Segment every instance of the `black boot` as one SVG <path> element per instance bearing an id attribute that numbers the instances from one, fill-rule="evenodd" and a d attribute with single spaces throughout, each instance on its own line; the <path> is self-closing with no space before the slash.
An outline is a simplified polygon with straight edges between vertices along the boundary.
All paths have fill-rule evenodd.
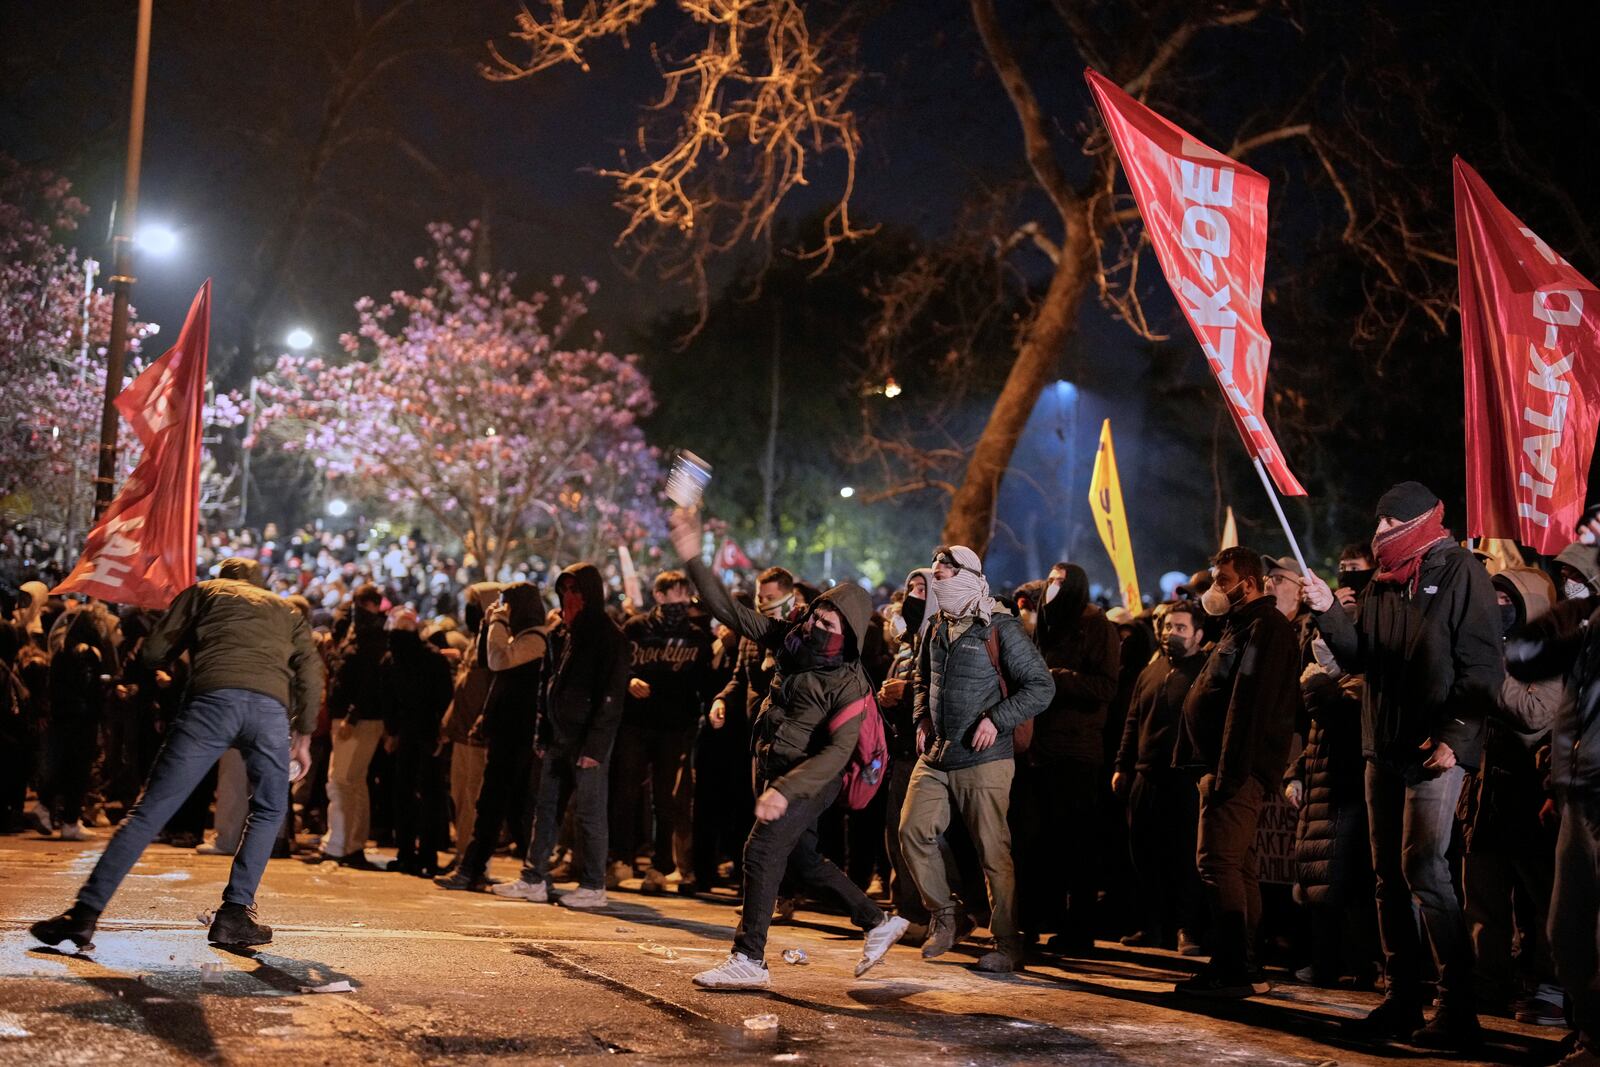
<path id="1" fill-rule="evenodd" d="M 59 916 L 34 923 L 30 928 L 31 935 L 45 945 L 56 946 L 64 942 L 70 942 L 78 952 L 94 950 L 93 937 L 100 913 L 76 902 L 70 909 Z"/>
<path id="2" fill-rule="evenodd" d="M 1372 1039 L 1409 1041 L 1414 1032 L 1424 1024 L 1423 1014 L 1416 1003 L 1387 995 L 1382 1002 L 1357 1025 L 1364 1035 Z"/>
<path id="3" fill-rule="evenodd" d="M 272 929 L 256 921 L 253 908 L 231 903 L 223 903 L 216 912 L 208 933 L 208 941 L 214 944 L 245 947 L 270 943 L 272 939 Z"/>
<path id="4" fill-rule="evenodd" d="M 1446 1002 L 1435 1013 L 1434 1017 L 1427 1024 L 1415 1030 L 1410 1039 L 1411 1044 L 1424 1048 L 1463 1053 L 1472 1052 L 1482 1044 L 1482 1034 L 1476 1014 L 1471 1006 Z"/>

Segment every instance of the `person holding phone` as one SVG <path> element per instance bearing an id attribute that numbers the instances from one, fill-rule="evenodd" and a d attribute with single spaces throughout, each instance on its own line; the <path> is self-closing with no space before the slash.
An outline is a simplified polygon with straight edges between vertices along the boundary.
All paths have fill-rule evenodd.
<path id="1" fill-rule="evenodd" d="M 264 589 L 262 568 L 255 560 L 232 558 L 222 561 L 218 576 L 180 592 L 140 651 L 140 662 L 147 668 L 163 667 L 188 650 L 191 666 L 185 710 L 169 732 L 138 802 L 114 834 L 71 908 L 59 916 L 36 923 L 29 930 L 41 943 L 89 949 L 100 916 L 134 863 L 223 753 L 232 747 L 242 754 L 251 788 L 250 811 L 223 898 L 209 929 L 208 940 L 220 945 L 247 946 L 270 943 L 273 931 L 255 920 L 255 897 L 280 824 L 286 814 L 291 758 L 306 768 L 323 689 L 323 666 L 309 626 L 293 605 Z"/>

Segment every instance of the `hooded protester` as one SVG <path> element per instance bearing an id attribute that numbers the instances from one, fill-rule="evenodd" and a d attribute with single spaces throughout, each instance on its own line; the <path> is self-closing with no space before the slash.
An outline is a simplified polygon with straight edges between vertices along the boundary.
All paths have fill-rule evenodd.
<path id="1" fill-rule="evenodd" d="M 1539 818 L 1546 801 L 1545 774 L 1537 754 L 1550 743 L 1549 726 L 1566 691 L 1560 677 L 1526 684 L 1508 676 L 1501 689 L 1499 705 L 1487 719 L 1481 767 L 1469 788 L 1462 876 L 1466 915 L 1474 952 L 1478 993 L 1485 1008 L 1535 1024 L 1563 1026 L 1565 1018 L 1546 931 L 1554 874 L 1555 831 Z M 1502 630 L 1508 638 L 1548 611 L 1556 599 L 1556 589 L 1544 572 L 1530 567 L 1510 567 L 1493 576 Z"/>
<path id="2" fill-rule="evenodd" d="M 297 611 L 261 586 L 261 569 L 253 560 L 225 559 L 217 577 L 180 591 L 139 653 L 147 665 L 161 665 L 188 651 L 191 661 L 186 710 L 166 738 L 141 797 L 113 835 L 69 912 L 33 925 L 31 933 L 48 946 L 68 941 L 81 948 L 90 946 L 99 917 L 120 884 L 153 839 L 225 750 L 237 747 L 244 759 L 251 787 L 250 812 L 228 884 L 207 936 L 212 943 L 245 946 L 269 943 L 273 932 L 254 919 L 255 895 L 286 807 L 292 757 L 303 768 L 310 762 L 309 739 L 320 704 L 323 668 L 308 626 Z"/>
<path id="3" fill-rule="evenodd" d="M 738 604 L 699 558 L 702 530 L 698 518 L 690 511 L 677 511 L 669 521 L 673 543 L 709 611 L 736 632 L 773 653 L 777 666 L 752 726 L 757 821 L 745 846 L 743 908 L 728 961 L 693 977 L 696 984 L 711 989 L 761 989 L 771 983 L 765 960 L 767 932 L 780 883 L 786 871 L 811 891 L 835 896 L 846 906 L 855 925 L 865 933 L 863 954 L 854 971 L 858 977 L 879 962 L 910 925 L 904 917 L 889 917 L 817 850 L 817 821 L 840 794 L 844 772 L 858 741 L 864 715 L 878 715 L 861 655 L 872 612 L 871 598 L 857 585 L 845 583 L 819 595 L 797 621 L 776 619 Z"/>
<path id="4" fill-rule="evenodd" d="M 1242 547 L 1226 549 L 1215 558 L 1216 579 L 1201 600 L 1210 615 L 1223 617 L 1223 630 L 1186 695 L 1175 765 L 1200 770 L 1196 865 L 1210 914 L 1213 951 L 1207 969 L 1177 985 L 1178 992 L 1201 996 L 1246 997 L 1258 991 L 1250 956 L 1261 911 L 1256 852 L 1257 831 L 1267 794 L 1278 790 L 1288 759 L 1295 722 L 1300 712 L 1300 651 L 1294 630 L 1266 589 L 1261 556 Z"/>
<path id="5" fill-rule="evenodd" d="M 383 736 L 383 712 L 379 697 L 381 664 L 389 646 L 381 590 L 370 583 L 354 590 L 349 632 L 337 655 L 329 698 L 333 744 L 329 764 L 327 787 L 329 797 L 327 831 L 322 840 L 320 853 L 308 862 L 332 861 L 354 869 L 377 870 L 364 854 L 371 827 L 371 798 L 368 781 L 369 770 Z"/>
<path id="6" fill-rule="evenodd" d="M 103 607 L 90 602 L 58 617 L 48 634 L 51 651 L 48 674 L 50 717 L 46 735 L 46 774 L 37 804 L 30 812 L 31 822 L 45 836 L 58 827 L 62 840 L 82 840 L 98 837 L 82 821 L 95 763 L 100 753 L 100 734 L 110 695 L 120 676 L 120 661 L 115 634 L 115 621 Z"/>
<path id="7" fill-rule="evenodd" d="M 477 892 L 488 887 L 488 863 L 500 840 L 503 825 L 516 819 L 528 789 L 533 767 L 535 742 L 550 660 L 544 625 L 544 602 L 538 585 L 526 581 L 501 586 L 495 603 L 487 610 L 476 652 L 478 663 L 489 672 L 489 685 L 476 720 L 467 729 L 468 737 L 481 739 L 486 747 L 484 770 L 474 808 L 474 822 L 468 842 L 458 842 L 459 861 L 450 875 L 434 880 L 442 889 Z"/>
<path id="8" fill-rule="evenodd" d="M 406 607 L 390 612 L 388 649 L 380 666 L 380 699 L 385 729 L 385 744 L 392 756 L 394 824 L 398 856 L 386 869 L 427 878 L 439 873 L 438 852 L 448 844 L 448 816 L 443 765 L 438 750 L 439 724 L 452 699 L 452 671 L 443 653 L 420 637 L 417 613 Z"/>
<path id="9" fill-rule="evenodd" d="M 0 832 L 10 832 L 20 824 L 37 746 L 37 723 L 32 713 L 31 696 L 17 671 L 21 649 L 26 641 L 26 630 L 19 624 L 0 620 Z"/>
<path id="10" fill-rule="evenodd" d="M 1173 605 L 1162 620 L 1163 636 L 1160 653 L 1142 668 L 1129 701 L 1111 783 L 1112 793 L 1128 798 L 1129 846 L 1133 863 L 1138 904 L 1138 926 L 1121 943 L 1138 947 L 1172 947 L 1172 938 L 1183 955 L 1200 955 L 1201 892 L 1195 865 L 1198 796 L 1193 778 L 1173 766 L 1187 693 L 1205 662 L 1203 611 L 1197 602 L 1186 600 Z"/>
<path id="11" fill-rule="evenodd" d="M 564 569 L 555 584 L 565 636 L 550 682 L 538 735 L 541 762 L 533 829 L 519 881 L 494 887 L 497 895 L 543 904 L 551 900 L 550 858 L 562 829 L 562 798 L 570 795 L 575 855 L 572 867 L 579 887 L 559 897 L 560 905 L 587 910 L 607 905 L 606 883 L 608 767 L 622 715 L 632 658 L 631 643 L 607 612 L 603 578 L 593 563 L 579 562 Z"/>
<path id="12" fill-rule="evenodd" d="M 1013 732 L 1049 706 L 1056 688 L 1043 658 L 1017 619 L 992 597 L 977 554 L 963 545 L 935 549 L 931 590 L 940 610 L 929 622 L 918 653 L 914 687 L 914 712 L 919 760 L 912 774 L 900 821 L 901 848 L 932 921 L 921 954 L 928 960 L 947 952 L 956 940 L 958 915 L 939 841 L 955 812 L 960 815 L 977 850 L 992 906 L 991 924 L 998 946 L 975 965 L 986 972 L 1010 972 L 1023 964 L 1023 941 L 1017 920 L 1014 872 L 1008 816 L 1014 765 Z"/>
<path id="13" fill-rule="evenodd" d="M 21 627 L 26 639 L 44 649 L 47 630 L 45 623 L 45 609 L 49 600 L 49 590 L 45 583 L 34 579 L 21 584 L 19 591 L 23 596 L 19 598 L 14 614 L 14 621 Z"/>
<path id="14" fill-rule="evenodd" d="M 1600 546 L 1574 542 L 1562 549 L 1555 559 L 1556 567 L 1560 583 L 1560 599 L 1565 600 L 1591 599 L 1600 593 Z"/>
<path id="15" fill-rule="evenodd" d="M 480 736 L 476 740 L 470 732 L 481 717 L 493 675 L 487 664 L 486 651 L 480 655 L 486 612 L 498 598 L 502 587 L 501 583 L 485 582 L 469 586 L 465 593 L 463 621 L 470 638 L 456 671 L 451 704 L 441 724 L 440 743 L 450 745 L 449 784 L 454 820 L 453 834 L 456 854 L 450 866 L 451 871 L 459 864 L 470 842 L 476 815 L 476 801 L 482 784 L 488 748 Z"/>
<path id="16" fill-rule="evenodd" d="M 1089 602 L 1088 577 L 1080 566 L 1063 562 L 1053 566 L 1044 588 L 1034 638 L 1055 685 L 1050 705 L 1033 720 L 1031 744 L 1018 757 L 1011 818 L 1017 860 L 1021 925 L 1031 933 L 1058 932 L 1046 948 L 1078 955 L 1092 946 L 1095 932 L 1094 909 L 1100 875 L 1098 805 L 1102 782 L 1106 711 L 1118 688 L 1121 635 L 1100 607 Z"/>
<path id="17" fill-rule="evenodd" d="M 1420 482 L 1403 482 L 1379 499 L 1374 550 L 1379 570 L 1359 597 L 1359 614 L 1353 619 L 1321 578 L 1308 574 L 1305 589 L 1320 631 L 1342 670 L 1365 675 L 1362 703 L 1363 752 L 1367 760 L 1366 793 L 1387 981 L 1384 1001 L 1368 1017 L 1364 1026 L 1373 1037 L 1403 1040 L 1429 1048 L 1469 1050 L 1481 1039 L 1476 1015 L 1471 942 L 1447 859 L 1463 779 L 1480 762 L 1485 719 L 1501 688 L 1503 673 L 1499 614 L 1488 574 L 1467 550 L 1454 543 L 1443 524 L 1443 503 Z M 1413 906 L 1418 906 L 1439 968 L 1439 1008 L 1431 1022 L 1423 1023 L 1422 952 Z"/>
<path id="18" fill-rule="evenodd" d="M 640 842 L 652 837 L 655 851 L 643 885 L 644 892 L 661 893 L 676 870 L 680 891 L 693 891 L 692 821 L 693 771 L 689 760 L 703 705 L 713 697 L 711 668 L 712 638 L 707 617 L 692 603 L 693 587 L 682 571 L 662 571 L 654 582 L 655 604 L 650 611 L 629 618 L 622 628 L 632 647 L 631 674 L 611 770 L 609 807 L 611 860 L 625 864 L 630 877 Z M 653 833 L 634 816 L 648 783 L 655 823 Z"/>

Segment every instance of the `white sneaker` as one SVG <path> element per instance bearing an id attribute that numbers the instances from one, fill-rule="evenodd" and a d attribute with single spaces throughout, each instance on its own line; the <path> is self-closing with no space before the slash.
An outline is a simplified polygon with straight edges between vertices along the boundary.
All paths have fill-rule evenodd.
<path id="1" fill-rule="evenodd" d="M 607 867 L 606 884 L 608 889 L 620 888 L 624 880 L 634 877 L 634 871 L 631 865 L 622 861 L 614 861 Z"/>
<path id="2" fill-rule="evenodd" d="M 564 894 L 558 899 L 560 904 L 570 908 L 583 909 L 589 909 L 605 907 L 608 903 L 606 890 L 601 889 L 580 888 Z"/>
<path id="3" fill-rule="evenodd" d="M 897 942 L 905 933 L 910 925 L 908 920 L 899 916 L 892 916 L 866 933 L 862 955 L 855 968 L 855 977 L 861 977 L 884 957 L 891 946 Z"/>
<path id="4" fill-rule="evenodd" d="M 502 898 L 517 899 L 540 904 L 549 902 L 548 890 L 546 884 L 542 882 L 531 883 L 520 880 L 493 885 L 490 889 L 491 893 Z"/>
<path id="5" fill-rule="evenodd" d="M 218 846 L 215 840 L 211 840 L 198 845 L 194 850 L 196 854 L 203 855 L 232 855 L 237 851 L 237 847 L 229 849 L 224 849 Z"/>
<path id="6" fill-rule="evenodd" d="M 60 833 L 60 839 L 68 841 L 78 841 L 98 839 L 101 835 L 87 828 L 80 821 L 69 824 L 63 824 Z"/>
<path id="7" fill-rule="evenodd" d="M 737 952 L 730 952 L 726 961 L 721 965 L 693 976 L 694 984 L 703 988 L 729 990 L 767 989 L 770 984 L 770 974 L 767 967 Z"/>

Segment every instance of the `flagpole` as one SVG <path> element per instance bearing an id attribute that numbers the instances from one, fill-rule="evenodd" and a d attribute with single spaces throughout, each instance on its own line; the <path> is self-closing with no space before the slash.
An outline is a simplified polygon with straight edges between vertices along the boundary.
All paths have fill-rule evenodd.
<path id="1" fill-rule="evenodd" d="M 1253 457 L 1253 465 L 1265 488 L 1270 501 L 1289 543 L 1292 553 L 1301 569 L 1302 575 L 1306 575 L 1310 572 L 1298 543 L 1283 510 L 1276 490 L 1260 458 Z"/>

